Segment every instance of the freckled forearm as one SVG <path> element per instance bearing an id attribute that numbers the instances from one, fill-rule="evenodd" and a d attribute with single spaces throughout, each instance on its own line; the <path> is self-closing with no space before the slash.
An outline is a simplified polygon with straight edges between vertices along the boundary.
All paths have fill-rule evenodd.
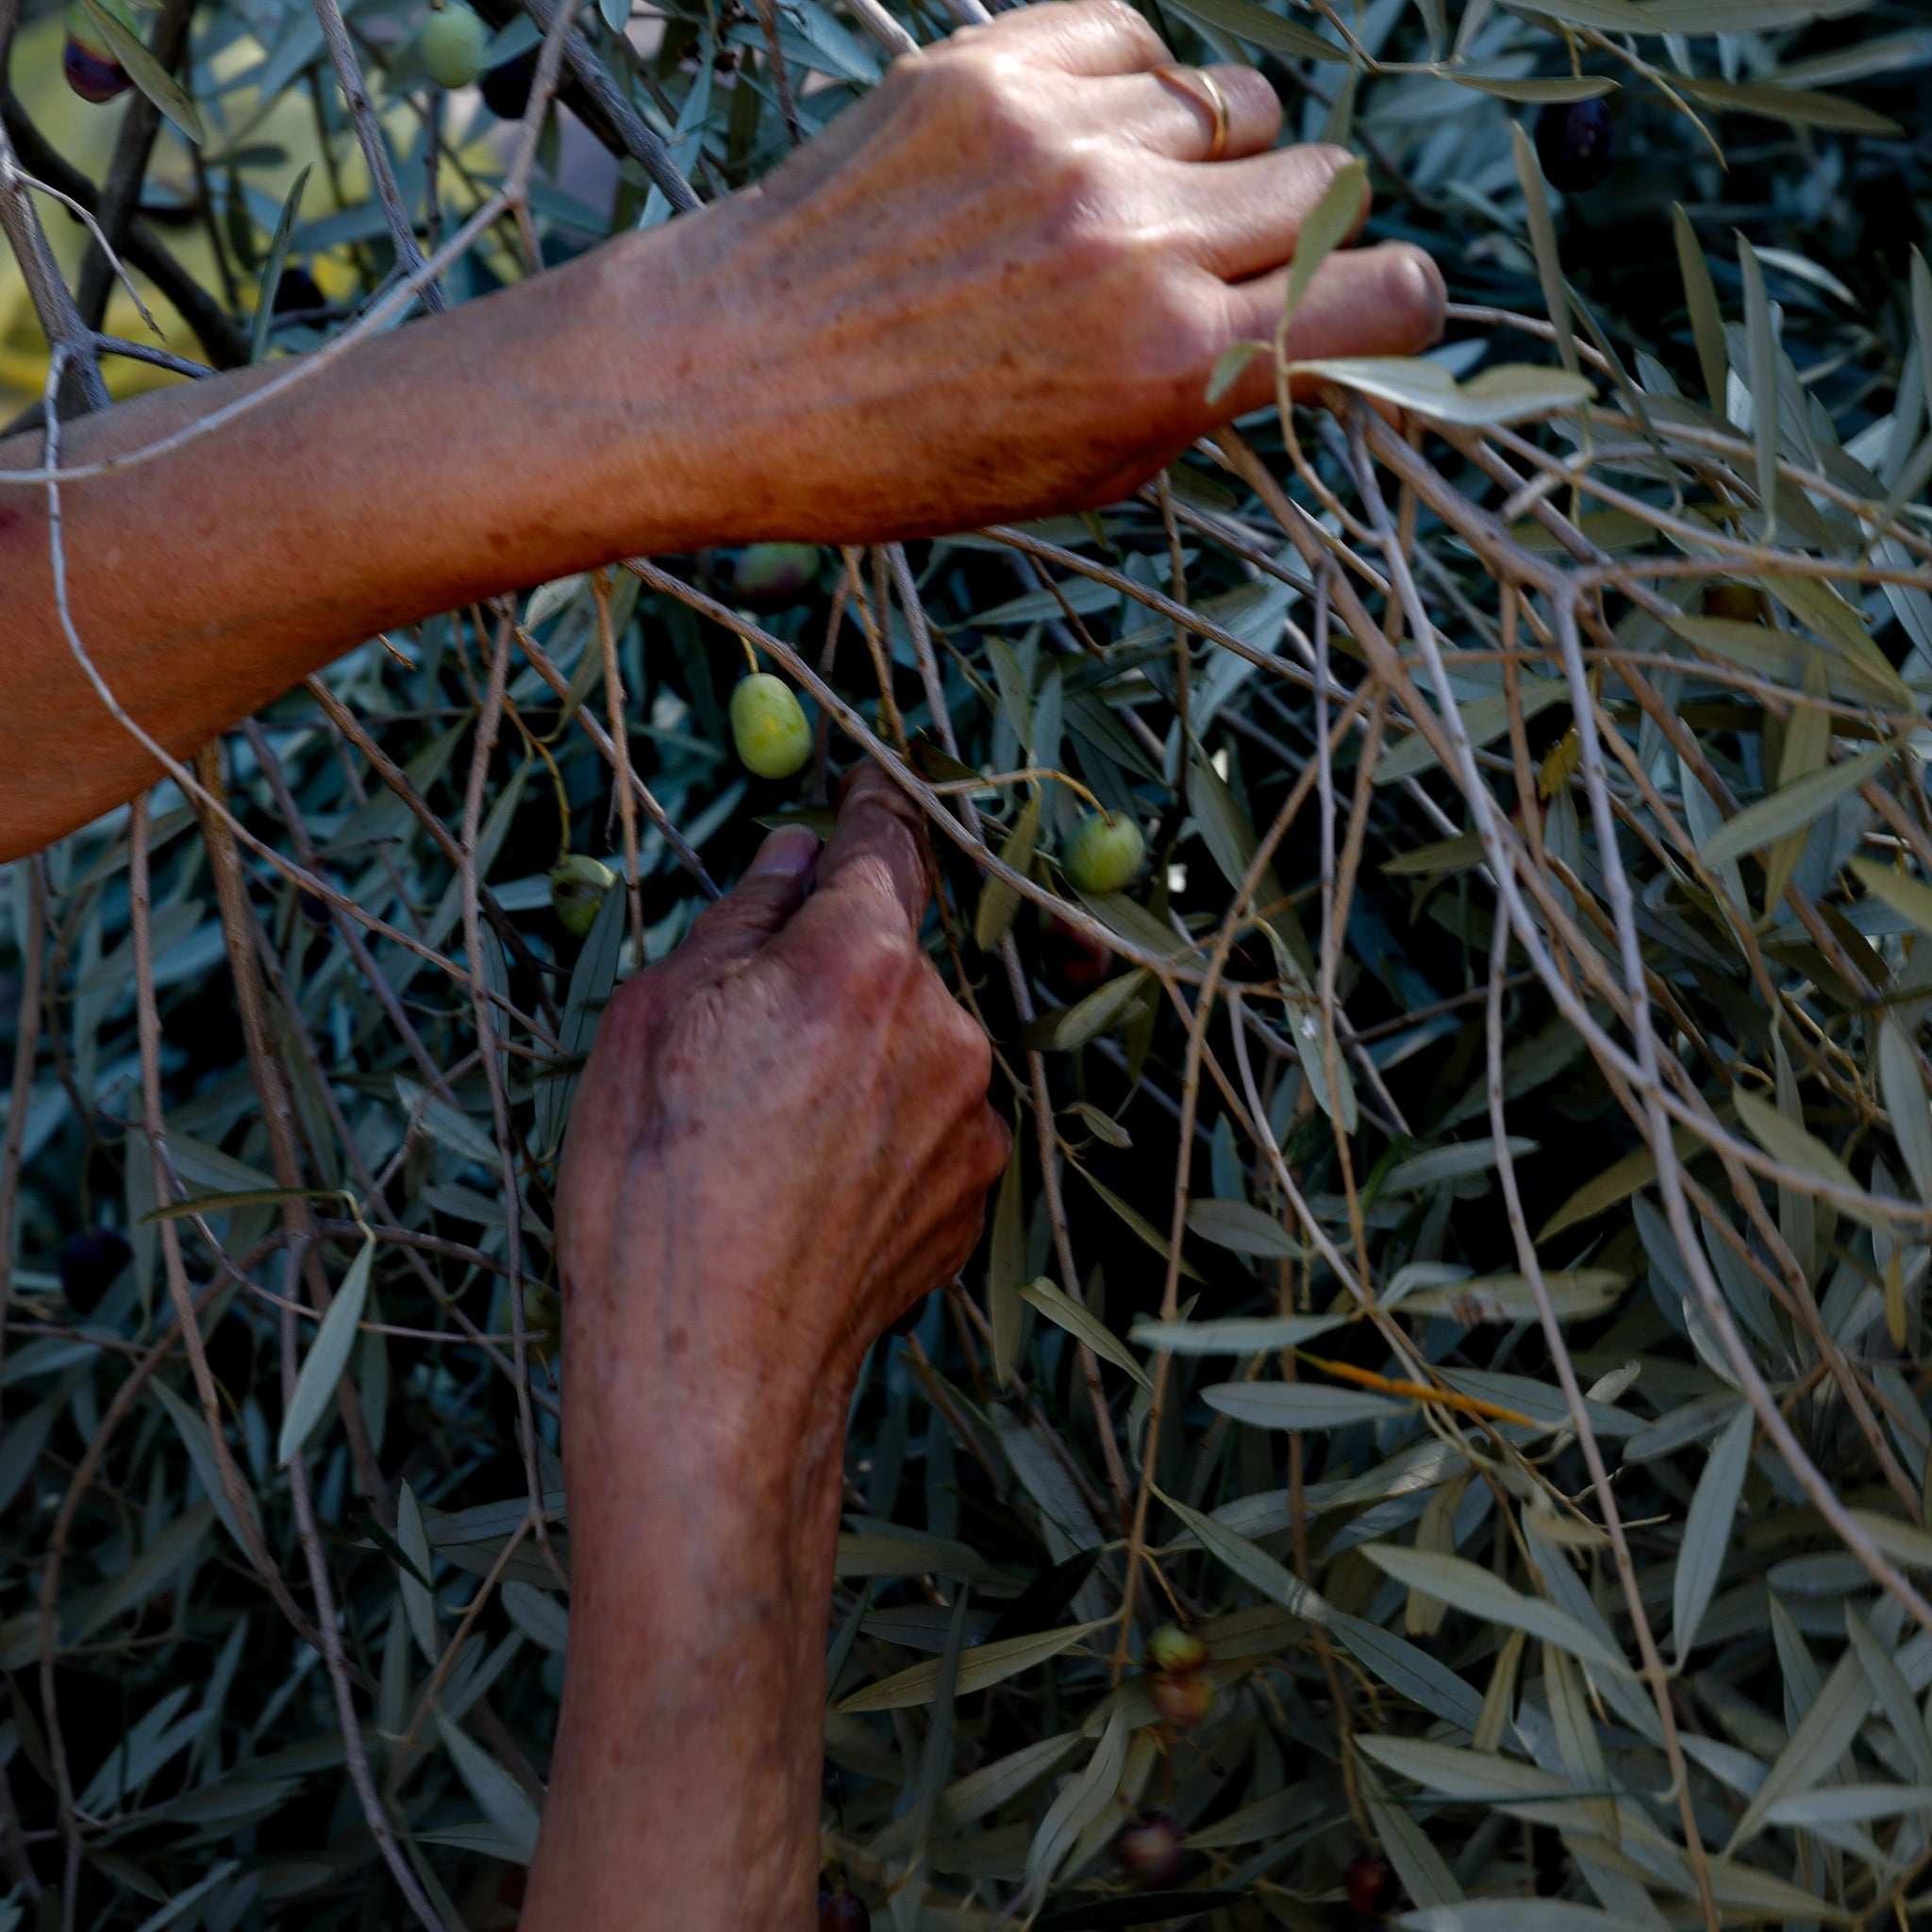
<path id="1" fill-rule="evenodd" d="M 652 271 L 703 249 L 697 218 L 690 242 L 664 229 L 497 296 L 358 344 L 262 404 L 162 456 L 62 486 L 60 529 L 74 629 L 126 711 L 178 758 L 352 645 L 387 627 L 643 548 L 678 546 L 718 535 L 690 476 L 703 459 L 700 399 L 638 376 L 670 359 L 678 276 Z M 108 720 L 76 663 L 56 601 L 45 488 L 0 482 L 0 861 L 30 850 L 123 799 L 157 773 L 136 742 Z M 284 362 L 154 394 L 101 416 L 62 425 L 61 466 L 84 465 L 145 447 L 302 366 Z M 39 466 L 42 441 L 37 433 L 0 443 L 0 472 Z"/>
<path id="2" fill-rule="evenodd" d="M 675 1401 L 641 1387 L 621 1418 L 572 1408 L 568 1452 L 574 1574 L 569 1670 L 540 1852 L 522 1922 L 525 1932 L 629 1932 L 641 1923 L 712 1927 L 803 1928 L 814 1899 L 825 1609 L 840 1501 L 839 1438 L 813 1431 L 804 1441 L 774 1427 L 755 1449 L 704 1442 L 682 1420 Z"/>

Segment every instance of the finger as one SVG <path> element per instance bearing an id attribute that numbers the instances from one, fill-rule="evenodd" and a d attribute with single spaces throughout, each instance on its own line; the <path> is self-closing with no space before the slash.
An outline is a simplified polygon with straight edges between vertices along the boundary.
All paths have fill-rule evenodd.
<path id="1" fill-rule="evenodd" d="M 1294 255 L 1303 225 L 1338 173 L 1354 158 L 1342 148 L 1326 145 L 1299 145 L 1252 157 L 1211 171 L 1175 171 L 1174 178 L 1185 197 L 1189 232 L 1187 245 L 1200 264 L 1229 281 L 1243 280 L 1287 265 Z M 1372 198 L 1365 185 L 1351 239 L 1366 219 Z"/>
<path id="2" fill-rule="evenodd" d="M 788 922 L 809 894 L 821 847 L 817 836 L 805 825 L 786 825 L 769 835 L 732 891 L 704 911 L 674 957 L 681 969 L 712 977 L 758 953 Z"/>
<path id="3" fill-rule="evenodd" d="M 1408 243 L 1386 243 L 1335 255 L 1322 266 L 1298 308 L 1286 342 L 1289 360 L 1341 357 L 1415 356 L 1441 339 L 1447 293 L 1439 269 L 1427 253 Z M 1278 323 L 1285 294 L 1286 270 L 1230 288 L 1230 341 L 1270 338 Z M 1274 400 L 1273 357 L 1258 354 L 1217 408 L 1224 421 Z M 1295 394 L 1307 394 L 1313 385 L 1296 382 Z"/>
<path id="4" fill-rule="evenodd" d="M 1163 66 L 1148 74 L 1131 75 L 1098 95 L 1108 131 L 1123 134 L 1153 151 L 1182 161 L 1204 161 L 1210 155 L 1217 125 L 1212 90 L 1218 90 L 1227 110 L 1228 128 L 1220 159 L 1261 154 L 1272 148 L 1281 127 L 1282 107 L 1271 85 L 1256 70 L 1235 64 L 1207 67 Z"/>
<path id="5" fill-rule="evenodd" d="M 917 807 L 884 772 L 870 764 L 861 767 L 847 783 L 833 833 L 819 862 L 816 898 L 826 901 L 825 918 L 857 906 L 900 921 L 916 934 L 924 916 L 928 893 L 927 856 L 923 824 Z"/>
<path id="6" fill-rule="evenodd" d="M 1018 54 L 1028 60 L 1074 74 L 1094 75 L 1128 74 L 1156 67 L 1173 58 L 1157 32 L 1125 0 L 1072 0 L 1072 4 L 1040 4 L 1003 11 L 992 23 L 957 32 L 948 43 L 963 49 Z"/>

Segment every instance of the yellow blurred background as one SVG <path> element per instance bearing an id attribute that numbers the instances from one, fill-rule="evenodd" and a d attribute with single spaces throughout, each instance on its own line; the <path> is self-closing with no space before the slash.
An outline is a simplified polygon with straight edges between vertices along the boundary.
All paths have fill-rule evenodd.
<path id="1" fill-rule="evenodd" d="M 314 163 L 303 192 L 294 254 L 331 301 L 354 300 L 362 283 L 345 242 L 312 253 L 300 250 L 301 225 L 336 214 L 338 204 L 323 157 L 313 101 L 301 79 L 283 84 L 264 106 L 248 77 L 262 67 L 269 50 L 243 34 L 212 59 L 212 84 L 197 99 L 208 137 L 201 159 L 210 188 L 220 193 L 233 161 L 243 161 L 258 249 L 265 250 L 274 216 L 304 165 Z M 75 95 L 61 74 L 64 25 L 58 14 L 22 26 L 10 60 L 13 88 L 37 126 L 58 151 L 97 185 L 104 179 L 120 125 L 134 92 L 99 106 Z M 143 197 L 143 219 L 188 273 L 222 300 L 222 280 L 188 142 L 164 121 L 155 144 Z M 0 423 L 40 400 L 47 368 L 47 346 L 12 254 L 0 244 Z M 89 240 L 86 228 L 57 200 L 36 196 L 48 239 L 71 285 L 76 280 Z M 486 143 L 464 139 L 476 116 L 472 93 L 449 98 L 449 122 L 471 182 L 497 174 L 496 158 Z M 196 362 L 207 358 L 192 328 L 143 276 L 134 277 L 162 333 L 158 345 Z M 107 357 L 101 365 L 111 394 L 123 398 L 185 378 L 125 358 Z M 335 142 L 336 172 L 344 202 L 352 208 L 369 197 L 368 174 L 354 141 L 343 134 Z M 104 323 L 106 333 L 146 343 L 157 340 L 127 293 L 117 283 Z M 421 141 L 412 108 L 393 100 L 384 120 L 394 154 Z M 466 209 L 473 196 L 448 162 L 440 174 L 445 194 Z M 243 310 L 255 305 L 257 274 L 231 260 Z"/>

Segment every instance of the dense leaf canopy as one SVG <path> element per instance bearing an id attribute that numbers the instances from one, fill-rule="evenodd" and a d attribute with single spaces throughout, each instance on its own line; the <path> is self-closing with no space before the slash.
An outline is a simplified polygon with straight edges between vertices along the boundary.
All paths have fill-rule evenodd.
<path id="1" fill-rule="evenodd" d="M 1434 247 L 1457 306 L 1427 360 L 1321 363 L 1322 404 L 1249 417 L 1107 512 L 874 551 L 644 558 L 371 641 L 201 758 L 198 798 L 173 783 L 0 876 L 0 1264 L 7 1289 L 0 1453 L 0 1927 L 410 1925 L 400 1873 L 449 1927 L 509 1924 L 539 1817 L 570 1622 L 552 1193 L 574 1078 L 614 982 L 665 953 L 773 822 L 821 818 L 838 767 L 882 759 L 929 813 L 941 882 L 927 941 L 996 1044 L 995 1101 L 1021 1127 L 980 1257 L 869 1359 L 856 1404 L 830 1642 L 826 1859 L 899 1927 L 1343 1924 L 1349 1861 L 1378 1849 L 1416 1928 L 1896 1925 L 1932 1907 L 1932 1472 L 1924 1290 L 1932 1243 L 1932 818 L 1924 770 L 1932 667 L 1932 28 L 1917 0 L 1371 0 L 1363 7 L 1144 0 L 1180 58 L 1252 60 L 1283 91 L 1291 132 L 1352 144 L 1378 196 L 1370 232 Z M 429 280 L 458 303 L 756 177 L 952 18 L 925 4 L 594 5 L 559 23 L 563 108 L 528 92 L 547 0 L 490 0 L 481 90 L 428 80 L 415 0 L 179 0 L 130 13 L 81 3 L 137 91 L 91 108 L 59 82 L 62 23 L 36 14 L 12 35 L 5 127 L 25 171 L 107 218 L 175 359 L 276 362 L 395 321 Z M 803 694 L 819 739 L 796 778 L 756 778 L 734 757 L 726 710 L 746 653 Z M 179 377 L 59 202 L 37 196 L 58 259 L 104 306 L 111 391 Z M 1589 192 L 1558 193 L 1535 158 L 1539 113 L 1606 102 L 1616 159 Z M 1077 891 L 1065 860 L 1093 806 L 1140 824 L 1147 860 L 1121 890 Z M 48 361 L 25 281 L 0 274 L 0 382 L 10 414 L 38 403 Z M 1180 1877 L 1141 1897 L 1110 1850 L 1129 1818 L 1158 1808 L 1186 1836 Z M 1170 1619 L 1200 1634 L 1205 1665 L 1150 1671 L 1146 1635 Z M 349 62 L 375 104 L 359 127 L 344 105 Z"/>

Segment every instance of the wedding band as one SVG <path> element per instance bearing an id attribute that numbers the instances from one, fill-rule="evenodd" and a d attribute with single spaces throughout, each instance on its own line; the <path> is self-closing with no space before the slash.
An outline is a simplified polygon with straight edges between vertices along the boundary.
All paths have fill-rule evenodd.
<path id="1" fill-rule="evenodd" d="M 1209 72 L 1202 68 L 1174 65 L 1156 69 L 1157 77 L 1168 80 L 1197 102 L 1208 108 L 1213 119 L 1213 135 L 1206 161 L 1210 164 L 1219 161 L 1226 151 L 1230 131 L 1230 108 L 1224 91 Z"/>

